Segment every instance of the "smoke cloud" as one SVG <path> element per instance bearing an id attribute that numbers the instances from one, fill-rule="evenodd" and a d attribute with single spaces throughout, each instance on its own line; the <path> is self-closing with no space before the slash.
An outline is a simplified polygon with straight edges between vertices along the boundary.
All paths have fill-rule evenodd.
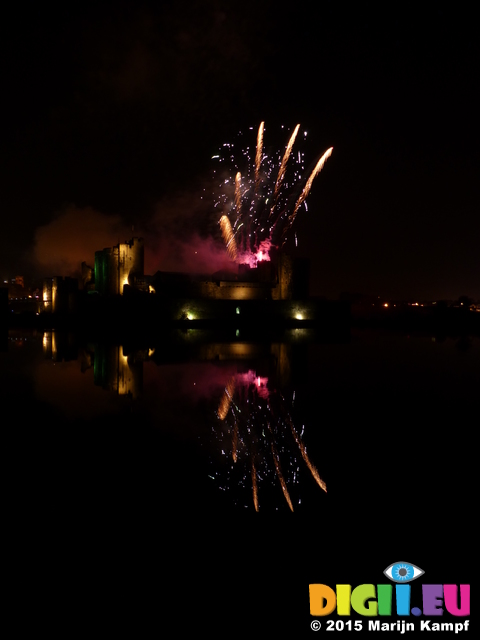
<path id="1" fill-rule="evenodd" d="M 159 270 L 209 274 L 219 270 L 231 268 L 233 264 L 226 254 L 225 245 L 221 239 L 217 217 L 212 210 L 211 203 L 203 200 L 203 191 L 190 194 L 180 194 L 164 199 L 157 204 L 154 214 L 143 230 L 145 241 L 145 269 L 147 273 L 154 273 Z"/>
<path id="2" fill-rule="evenodd" d="M 81 263 L 85 261 L 93 266 L 95 251 L 117 244 L 119 240 L 123 241 L 128 231 L 120 216 L 108 215 L 99 212 L 90 207 L 80 208 L 70 204 L 64 211 L 59 212 L 55 218 L 48 224 L 37 229 L 34 239 L 33 258 L 39 276 L 67 276 L 78 275 L 81 271 Z"/>
<path id="3" fill-rule="evenodd" d="M 151 275 L 159 271 L 176 271 L 201 274 L 211 274 L 218 270 L 232 268 L 233 264 L 226 254 L 225 246 L 221 239 L 217 216 L 212 210 L 211 203 L 203 199 L 204 191 L 199 190 L 185 194 L 178 194 L 161 200 L 148 220 L 131 226 L 120 215 L 108 215 L 90 207 L 80 208 L 72 204 L 59 213 L 50 223 L 37 229 L 34 239 L 33 258 L 38 276 L 76 276 L 80 274 L 83 260 L 93 267 L 95 252 L 129 240 L 133 237 L 143 237 L 145 246 L 145 273 Z"/>

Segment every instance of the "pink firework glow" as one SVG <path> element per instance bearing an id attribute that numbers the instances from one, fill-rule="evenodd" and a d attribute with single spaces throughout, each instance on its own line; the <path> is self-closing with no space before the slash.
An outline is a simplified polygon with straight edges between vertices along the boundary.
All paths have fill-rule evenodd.
<path id="1" fill-rule="evenodd" d="M 284 149 L 271 156 L 267 155 L 263 150 L 264 129 L 263 121 L 258 130 L 254 152 L 249 146 L 242 147 L 240 159 L 236 144 L 224 144 L 219 154 L 212 157 L 219 163 L 214 173 L 219 189 L 215 197 L 214 207 L 221 213 L 219 219 L 225 244 L 230 258 L 240 264 L 247 264 L 254 269 L 259 262 L 271 260 L 271 248 L 282 248 L 286 242 L 300 208 L 304 205 L 314 180 L 332 153 L 333 146 L 320 157 L 298 196 L 298 192 L 304 177 L 304 155 L 300 152 L 293 154 L 293 147 L 301 125 L 296 125 L 288 140 Z"/>

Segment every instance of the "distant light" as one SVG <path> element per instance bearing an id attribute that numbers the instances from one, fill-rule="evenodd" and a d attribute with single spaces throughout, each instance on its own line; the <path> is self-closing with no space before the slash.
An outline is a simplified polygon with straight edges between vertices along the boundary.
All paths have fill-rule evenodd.
<path id="1" fill-rule="evenodd" d="M 297 314 L 296 314 L 295 318 L 298 320 L 303 320 L 303 315 L 299 313 Z"/>
<path id="2" fill-rule="evenodd" d="M 382 306 L 387 307 L 389 306 L 388 303 L 383 303 L 385 304 Z"/>

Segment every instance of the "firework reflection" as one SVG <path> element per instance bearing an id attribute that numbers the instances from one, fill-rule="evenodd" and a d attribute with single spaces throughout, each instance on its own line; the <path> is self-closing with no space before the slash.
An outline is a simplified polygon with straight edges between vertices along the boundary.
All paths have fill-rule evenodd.
<path id="1" fill-rule="evenodd" d="M 216 438 L 219 442 L 222 454 L 230 461 L 227 473 L 226 484 L 222 489 L 231 488 L 237 483 L 251 493 L 255 510 L 259 512 L 262 492 L 270 493 L 270 487 L 276 486 L 277 496 L 279 487 L 290 510 L 294 512 L 294 502 L 301 503 L 298 487 L 301 470 L 306 467 L 320 488 L 326 492 L 326 485 L 307 453 L 303 439 L 303 426 L 300 433 L 295 426 L 291 411 L 291 407 L 282 393 L 277 389 L 272 389 L 268 378 L 260 376 L 250 368 L 248 371 L 231 376 L 227 382 L 216 412 L 218 420 L 214 428 Z M 225 478 L 220 479 L 225 484 Z"/>

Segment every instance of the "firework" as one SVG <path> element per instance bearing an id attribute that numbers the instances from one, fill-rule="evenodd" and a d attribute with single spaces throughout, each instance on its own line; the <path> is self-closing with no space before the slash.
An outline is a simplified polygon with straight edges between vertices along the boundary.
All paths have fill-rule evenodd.
<path id="1" fill-rule="evenodd" d="M 220 401 L 218 409 L 217 414 L 220 420 L 224 420 L 228 413 L 233 399 L 233 395 L 235 388 L 235 378 L 231 377 L 226 386 L 224 392 Z"/>
<path id="2" fill-rule="evenodd" d="M 255 188 L 257 191 L 260 181 L 260 170 L 262 159 L 263 146 L 263 142 L 264 122 L 261 122 L 258 132 L 257 137 L 257 145 L 255 163 Z"/>
<path id="3" fill-rule="evenodd" d="M 253 499 L 255 511 L 259 512 L 258 494 L 258 490 L 256 472 L 254 457 L 252 455 L 251 460 L 251 473 L 252 485 Z"/>
<path id="4" fill-rule="evenodd" d="M 228 255 L 231 259 L 236 260 L 237 258 L 237 247 L 235 238 L 231 224 L 229 218 L 225 215 L 223 215 L 220 220 L 220 225 L 222 233 L 223 238 L 226 246 Z"/>
<path id="5" fill-rule="evenodd" d="M 303 443 L 295 429 L 293 423 L 288 416 L 287 421 L 289 422 L 292 434 L 298 446 L 303 458 L 313 477 L 321 489 L 322 489 L 327 493 L 326 484 L 321 478 L 315 466 L 311 462 L 307 454 L 306 449 Z"/>
<path id="6" fill-rule="evenodd" d="M 303 153 L 292 154 L 300 127 L 298 123 L 289 137 L 284 151 L 272 155 L 264 153 L 264 122 L 261 122 L 257 134 L 255 155 L 252 162 L 249 146 L 243 148 L 239 158 L 234 144 L 225 144 L 223 154 L 214 156 L 220 162 L 231 165 L 233 178 L 225 178 L 222 171 L 222 181 L 218 186 L 221 192 L 216 194 L 215 205 L 223 209 L 219 224 L 229 257 L 237 262 L 255 267 L 259 261 L 270 259 L 270 248 L 279 248 L 285 244 L 288 232 L 291 228 L 302 205 L 306 206 L 306 199 L 310 192 L 314 180 L 323 168 L 327 159 L 332 155 L 333 147 L 329 148 L 321 157 L 298 196 L 305 170 Z"/>
<path id="7" fill-rule="evenodd" d="M 240 214 L 241 206 L 241 192 L 240 194 L 241 186 L 241 173 L 237 172 L 235 179 L 235 206 L 237 214 Z"/>
<path id="8" fill-rule="evenodd" d="M 288 504 L 291 511 L 293 512 L 293 506 L 281 469 L 279 456 L 277 451 L 272 441 L 271 445 L 271 449 L 277 475 L 285 498 Z"/>
<path id="9" fill-rule="evenodd" d="M 305 200 L 309 193 L 312 185 L 315 178 L 320 172 L 323 168 L 326 161 L 331 155 L 334 147 L 331 147 L 322 155 L 309 178 L 300 196 L 297 201 L 292 214 L 288 218 L 288 225 L 285 227 L 282 235 L 284 236 L 293 223 L 295 219 L 299 209 L 301 205 Z"/>
<path id="10" fill-rule="evenodd" d="M 222 444 L 222 453 L 231 460 L 231 473 L 240 476 L 239 484 L 246 488 L 251 485 L 254 509 L 259 512 L 259 495 L 260 483 L 266 489 L 279 484 L 289 509 L 293 511 L 298 487 L 301 463 L 299 452 L 304 463 L 321 489 L 326 491 L 326 486 L 308 455 L 300 434 L 296 429 L 286 401 L 281 392 L 268 388 L 268 378 L 261 378 L 252 369 L 247 372 L 236 374 L 228 380 L 217 410 L 217 416 L 223 425 L 220 431 L 215 429 L 216 436 Z"/>
<path id="11" fill-rule="evenodd" d="M 232 436 L 232 458 L 235 463 L 237 461 L 237 457 L 238 435 L 238 427 L 237 423 L 235 423 Z"/>
<path id="12" fill-rule="evenodd" d="M 287 147 L 281 163 L 276 182 L 273 196 L 275 201 L 281 188 L 285 173 L 287 163 L 293 147 L 300 125 L 298 123 L 287 145 Z M 270 216 L 274 209 L 274 205 L 271 210 Z"/>

